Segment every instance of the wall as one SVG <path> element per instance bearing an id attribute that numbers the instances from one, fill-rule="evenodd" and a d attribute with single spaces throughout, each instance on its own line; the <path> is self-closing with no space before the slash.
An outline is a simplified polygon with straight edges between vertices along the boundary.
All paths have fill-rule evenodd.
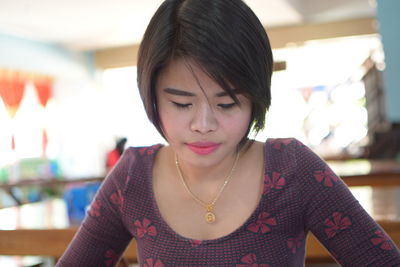
<path id="1" fill-rule="evenodd" d="M 99 126 L 93 123 L 93 118 L 96 118 L 97 109 L 92 108 L 96 95 L 99 90 L 96 84 L 96 70 L 94 66 L 93 52 L 86 52 L 72 51 L 60 45 L 35 41 L 0 33 L 0 68 L 48 75 L 54 77 L 53 92 L 53 102 L 47 107 L 43 119 L 32 116 L 31 124 L 39 125 L 46 118 L 49 138 L 48 156 L 59 160 L 63 174 L 68 177 L 77 177 L 99 175 L 103 172 L 102 154 L 98 150 L 99 141 L 95 138 L 99 133 Z M 4 127 L 10 123 L 7 118 L 0 119 L 0 128 Z M 22 122 L 21 113 L 14 119 L 14 124 L 18 124 L 18 118 Z M 0 152 L 0 163 L 2 162 L 1 158 L 8 158 L 7 154 Z M 22 101 L 20 110 L 23 110 L 27 101 Z M 24 93 L 29 93 L 28 86 Z M 36 143 L 42 141 L 34 139 Z"/>
<path id="2" fill-rule="evenodd" d="M 78 79 L 86 78 L 92 74 L 94 70 L 93 57 L 91 52 L 77 52 L 71 51 L 56 44 L 51 44 L 35 41 L 25 39 L 15 36 L 0 33 L 0 68 L 6 68 L 13 69 L 36 72 L 58 77 Z"/>
<path id="3" fill-rule="evenodd" d="M 377 15 L 379 23 L 379 32 L 381 33 L 385 56 L 385 61 L 386 67 L 384 73 L 384 81 L 386 108 L 388 118 L 390 122 L 396 123 L 400 123 L 400 51 L 399 47 L 400 43 L 400 31 L 399 27 L 400 23 L 400 18 L 399 14 L 400 8 L 400 0 L 377 0 Z"/>

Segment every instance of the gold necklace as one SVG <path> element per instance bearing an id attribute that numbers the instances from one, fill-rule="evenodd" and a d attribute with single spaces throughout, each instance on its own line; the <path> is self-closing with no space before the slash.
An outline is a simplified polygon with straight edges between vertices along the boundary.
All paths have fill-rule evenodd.
<path id="1" fill-rule="evenodd" d="M 221 194 L 231 178 L 235 170 L 239 157 L 239 153 L 237 153 L 234 163 L 231 169 L 229 174 L 226 178 L 218 193 L 211 202 L 212 203 L 207 203 L 198 198 L 189 188 L 183 176 L 178 160 L 176 153 L 175 156 L 175 163 L 178 173 L 183 184 L 185 188 L 191 197 L 202 206 L 206 209 L 205 219 L 207 223 L 211 223 L 215 222 L 216 218 L 216 217 L 213 211 L 216 202 L 219 198 Z"/>

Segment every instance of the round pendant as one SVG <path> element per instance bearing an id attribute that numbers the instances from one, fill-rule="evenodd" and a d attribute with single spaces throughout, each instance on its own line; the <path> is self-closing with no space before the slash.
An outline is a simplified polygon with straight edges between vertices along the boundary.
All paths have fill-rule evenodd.
<path id="1" fill-rule="evenodd" d="M 205 220 L 206 218 L 207 223 L 211 223 L 215 222 L 216 218 L 214 214 L 211 212 L 207 212 L 205 215 Z"/>

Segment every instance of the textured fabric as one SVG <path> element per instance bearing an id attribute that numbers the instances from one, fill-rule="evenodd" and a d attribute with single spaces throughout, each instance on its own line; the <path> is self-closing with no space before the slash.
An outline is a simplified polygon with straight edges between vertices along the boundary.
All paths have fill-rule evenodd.
<path id="1" fill-rule="evenodd" d="M 256 209 L 244 224 L 233 232 L 221 238 L 210 240 L 194 240 L 183 237 L 173 231 L 160 216 L 152 190 L 152 170 L 155 154 L 160 146 L 127 149 L 118 163 L 105 180 L 94 201 L 82 226 L 57 266 L 114 266 L 132 238 L 136 238 L 141 266 L 304 266 L 305 242 L 308 231 L 312 231 L 315 235 L 328 249 L 338 262 L 344 266 L 400 266 L 400 256 L 399 251 L 387 235 L 362 208 L 345 185 L 318 156 L 305 146 L 295 139 L 269 139 L 265 144 L 265 174 L 263 195 Z"/>

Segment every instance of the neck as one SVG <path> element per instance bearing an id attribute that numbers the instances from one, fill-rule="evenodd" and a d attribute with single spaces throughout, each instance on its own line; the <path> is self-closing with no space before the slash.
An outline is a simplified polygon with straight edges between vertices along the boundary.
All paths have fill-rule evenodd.
<path id="1" fill-rule="evenodd" d="M 215 203 L 218 199 L 220 195 L 231 178 L 234 172 L 239 156 L 239 154 L 236 154 L 234 161 L 231 168 L 230 168 L 229 172 L 216 194 L 211 200 L 212 201 L 204 201 L 197 197 L 193 190 L 190 189 L 188 184 L 183 174 L 176 153 L 175 156 L 175 162 L 178 174 L 184 186 L 193 199 L 197 201 L 200 204 L 207 209 L 208 212 L 212 212 Z M 207 188 L 210 186 L 204 186 L 204 182 L 202 187 L 206 190 L 207 196 L 211 191 Z M 208 215 L 214 218 L 214 219 L 210 218 L 206 219 L 214 221 L 215 215 L 212 213 Z M 207 183 L 210 185 L 212 183 Z M 206 181 L 210 182 L 210 180 Z"/>
<path id="2" fill-rule="evenodd" d="M 223 183 L 230 174 L 234 166 L 238 156 L 236 152 L 225 158 L 220 162 L 212 166 L 206 167 L 201 167 L 192 165 L 189 163 L 178 157 L 176 158 L 179 164 L 179 168 L 185 180 L 188 184 L 192 184 L 196 185 L 203 184 L 219 184 Z"/>

